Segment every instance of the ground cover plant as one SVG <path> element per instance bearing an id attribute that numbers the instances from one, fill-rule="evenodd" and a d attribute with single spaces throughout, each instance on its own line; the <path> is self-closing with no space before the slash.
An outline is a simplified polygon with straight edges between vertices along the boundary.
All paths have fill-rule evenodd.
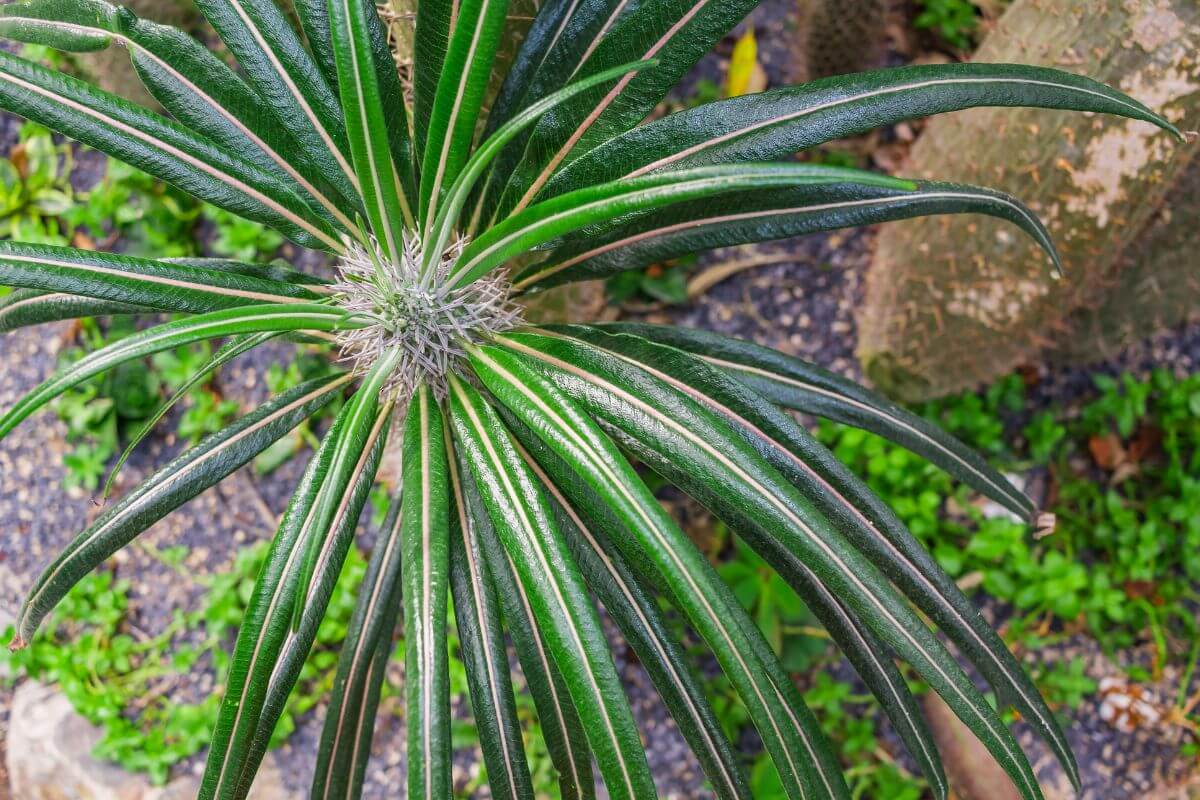
<path id="1" fill-rule="evenodd" d="M 0 242 L 0 283 L 30 291 L 0 309 L 7 326 L 69 317 L 151 310 L 185 316 L 126 337 L 67 366 L 0 417 L 0 437 L 70 388 L 129 362 L 200 341 L 225 339 L 197 374 L 281 335 L 332 343 L 344 369 L 303 382 L 200 441 L 107 509 L 36 581 L 18 617 L 13 645 L 20 649 L 75 583 L 155 521 L 222 479 L 337 398 L 348 395 L 303 476 L 264 561 L 240 628 L 211 740 L 201 797 L 244 797 L 315 643 L 389 436 L 401 439 L 403 483 L 365 573 L 339 659 L 313 782 L 315 797 L 358 795 L 393 629 L 404 614 L 409 797 L 447 797 L 452 771 L 447 622 L 451 595 L 475 719 L 493 796 L 529 797 L 534 791 L 509 674 L 505 634 L 513 641 L 564 796 L 591 796 L 593 759 L 612 798 L 651 798 L 655 786 L 592 601 L 598 598 L 640 657 L 720 797 L 751 797 L 745 776 L 657 602 L 665 598 L 708 645 L 754 722 L 788 797 L 849 797 L 833 748 L 758 627 L 638 476 L 630 455 L 709 507 L 801 595 L 877 696 L 938 797 L 948 793 L 935 747 L 893 658 L 906 662 L 972 730 L 1029 799 L 1041 796 L 1030 765 L 1000 716 L 924 622 L 926 614 L 1049 744 L 1075 783 L 1078 770 L 1052 713 L 1010 651 L 890 510 L 778 406 L 816 413 L 892 437 L 1031 522 L 1034 504 L 958 441 L 850 383 L 768 349 L 696 331 L 640 326 L 544 328 L 523 324 L 520 297 L 561 283 L 602 276 L 706 248 L 933 213 L 985 213 L 1012 221 L 1057 258 L 1041 224 L 1018 201 L 995 192 L 779 159 L 834 138 L 917 116 L 981 105 L 1028 105 L 1117 114 L 1178 131 L 1151 111 L 1113 89 L 1060 71 L 1010 65 L 931 65 L 849 76 L 708 103 L 639 125 L 669 89 L 755 2 L 548 3 L 536 14 L 495 98 L 484 101 L 500 41 L 512 35 L 505 1 L 418 3 L 411 96 L 407 96 L 373 4 L 296 1 L 297 28 L 268 0 L 202 0 L 197 4 L 239 65 L 239 72 L 188 36 L 97 0 L 38 0 L 3 8 L 0 34 L 69 51 L 125 45 L 148 90 L 172 116 L 162 116 L 25 60 L 0 52 L 0 106 L 132 164 L 207 202 L 335 257 L 334 272 L 320 276 L 233 260 L 149 259 L 49 245 Z"/>

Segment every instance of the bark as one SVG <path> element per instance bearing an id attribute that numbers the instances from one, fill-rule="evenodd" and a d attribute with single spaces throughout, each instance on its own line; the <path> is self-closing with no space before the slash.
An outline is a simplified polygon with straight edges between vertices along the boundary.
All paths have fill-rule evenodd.
<path id="1" fill-rule="evenodd" d="M 1044 219 L 1065 258 L 1066 279 L 1052 281 L 1046 259 L 1019 233 L 1002 223 L 978 218 L 943 217 L 896 224 L 883 229 L 866 284 L 866 300 L 859 316 L 859 354 L 868 376 L 883 390 L 907 399 L 921 399 L 973 386 L 1040 357 L 1085 358 L 1101 355 L 1158 326 L 1173 324 L 1197 305 L 1200 287 L 1185 270 L 1186 244 L 1196 242 L 1197 145 L 1182 145 L 1146 123 L 1069 112 L 1005 109 L 979 109 L 933 119 L 912 150 L 906 175 L 993 186 L 1022 198 Z M 1200 6 L 1196 0 L 1016 0 L 975 56 L 978 61 L 1035 63 L 1070 70 L 1115 85 L 1163 114 L 1184 130 L 1200 128 Z"/>

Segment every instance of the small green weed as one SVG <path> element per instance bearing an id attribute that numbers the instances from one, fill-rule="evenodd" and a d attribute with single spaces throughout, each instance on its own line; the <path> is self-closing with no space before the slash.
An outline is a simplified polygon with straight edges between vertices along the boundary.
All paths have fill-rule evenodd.
<path id="1" fill-rule="evenodd" d="M 244 262 L 255 262 L 268 260 L 283 243 L 283 236 L 276 231 L 258 223 L 246 220 L 214 206 L 205 205 L 203 212 L 203 217 L 213 224 L 216 233 L 209 245 L 216 255 Z"/>
<path id="2" fill-rule="evenodd" d="M 918 0 L 919 12 L 914 20 L 914 24 L 918 29 L 933 30 L 945 43 L 958 50 L 968 50 L 975 44 L 979 23 L 978 7 L 970 0 Z"/>
<path id="3" fill-rule="evenodd" d="M 13 238 L 45 244 L 66 245 L 70 238 L 58 218 L 73 208 L 76 199 L 68 177 L 74 164 L 70 145 L 56 143 L 50 131 L 27 121 L 19 128 L 18 141 L 6 158 L 0 158 L 0 238 Z"/>
<path id="4" fill-rule="evenodd" d="M 172 622 L 156 635 L 138 639 L 128 624 L 130 583 L 114 578 L 111 571 L 99 571 L 84 578 L 61 603 L 39 636 L 24 650 L 0 653 L 0 663 L 17 675 L 57 684 L 78 712 L 104 731 L 94 755 L 133 771 L 147 773 L 156 785 L 167 781 L 172 766 L 200 750 L 208 741 L 220 702 L 219 690 L 192 704 L 170 700 L 171 690 L 185 683 L 185 677 L 198 670 L 211 672 L 220 682 L 229 667 L 228 649 L 246 610 L 257 575 L 267 554 L 266 541 L 241 550 L 230 570 L 211 576 L 191 576 L 182 566 L 186 548 L 158 551 L 155 556 L 205 588 L 195 611 L 177 611 Z M 273 746 L 278 746 L 294 731 L 297 718 L 314 707 L 332 684 L 339 649 L 357 598 L 356 589 L 366 568 L 364 557 L 352 548 L 300 679 L 274 735 Z"/>
<path id="5" fill-rule="evenodd" d="M 1042 540 L 1031 540 L 1024 525 L 972 503 L 968 494 L 942 473 L 876 436 L 826 423 L 817 435 L 866 479 L 955 578 L 977 575 L 985 592 L 1014 606 L 1018 617 L 1009 624 L 1009 635 L 1036 638 L 1040 626 L 1030 620 L 1056 620 L 1061 626 L 1082 627 L 1110 650 L 1129 646 L 1148 635 L 1163 643 L 1158 652 L 1161 662 L 1181 656 L 1166 644 L 1178 640 L 1189 646 L 1200 637 L 1188 605 L 1200 599 L 1200 482 L 1195 477 L 1200 461 L 1200 374 L 1180 378 L 1160 369 L 1147 379 L 1096 377 L 1097 396 L 1072 415 L 1042 411 L 1013 431 L 1015 412 L 1023 406 L 1024 385 L 1016 375 L 998 382 L 983 394 L 967 394 L 926 405 L 922 412 L 1001 464 L 1017 468 L 1040 466 L 1049 472 L 1053 488 L 1050 507 L 1059 521 L 1055 532 Z"/>

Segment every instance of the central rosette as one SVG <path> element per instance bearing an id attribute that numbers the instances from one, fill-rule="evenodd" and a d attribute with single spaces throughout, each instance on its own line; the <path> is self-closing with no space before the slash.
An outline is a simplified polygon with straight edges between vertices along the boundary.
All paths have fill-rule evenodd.
<path id="1" fill-rule="evenodd" d="M 494 334 L 521 324 L 521 308 L 510 300 L 510 285 L 503 274 L 489 275 L 465 286 L 450 288 L 445 284 L 451 267 L 467 243 L 461 238 L 451 244 L 427 270 L 422 269 L 423 254 L 420 239 L 406 234 L 402 253 L 395 259 L 388 258 L 373 239 L 370 250 L 357 243 L 351 244 L 338 265 L 339 280 L 334 284 L 335 300 L 358 325 L 336 334 L 342 359 L 351 362 L 356 372 L 365 373 L 382 355 L 393 350 L 400 354 L 384 390 L 395 394 L 402 405 L 423 380 L 441 397 L 445 397 L 446 377 L 465 355 L 465 345 L 483 342 Z"/>

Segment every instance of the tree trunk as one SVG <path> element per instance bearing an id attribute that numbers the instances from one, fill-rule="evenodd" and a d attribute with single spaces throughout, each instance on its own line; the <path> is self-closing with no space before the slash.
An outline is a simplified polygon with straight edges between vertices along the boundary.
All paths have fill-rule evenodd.
<path id="1" fill-rule="evenodd" d="M 912 150 L 906 175 L 979 184 L 1008 191 L 1027 202 L 1047 224 L 1064 257 L 1066 279 L 1052 281 L 1045 256 L 1013 228 L 986 218 L 940 217 L 886 226 L 881 232 L 860 317 L 859 355 L 868 376 L 883 390 L 906 399 L 922 399 L 979 384 L 1040 356 L 1078 359 L 1097 357 L 1159 326 L 1174 324 L 1196 307 L 1200 289 L 1194 273 L 1200 167 L 1196 144 L 1180 145 L 1148 123 L 1046 110 L 978 109 L 932 120 Z M 1186 0 L 1016 0 L 975 56 L 978 61 L 1035 63 L 1070 70 L 1119 87 L 1186 130 L 1200 128 L 1200 2 Z"/>

